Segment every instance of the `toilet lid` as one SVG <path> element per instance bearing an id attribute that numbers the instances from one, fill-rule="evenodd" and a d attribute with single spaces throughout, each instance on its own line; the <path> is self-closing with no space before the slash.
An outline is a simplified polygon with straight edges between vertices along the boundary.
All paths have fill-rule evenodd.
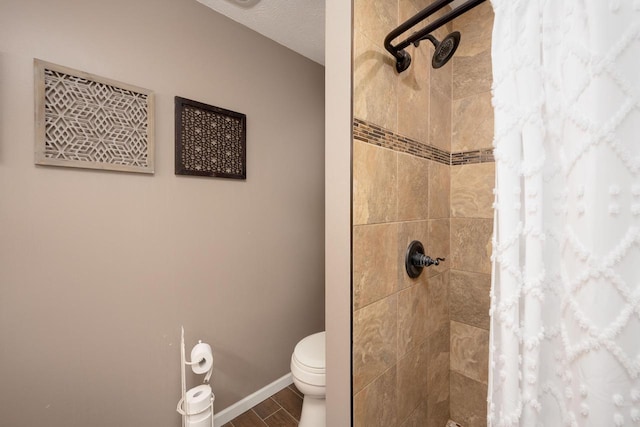
<path id="1" fill-rule="evenodd" d="M 301 340 L 295 347 L 294 352 L 295 359 L 300 363 L 308 367 L 316 369 L 325 369 L 325 332 L 324 331 L 309 336 Z"/>

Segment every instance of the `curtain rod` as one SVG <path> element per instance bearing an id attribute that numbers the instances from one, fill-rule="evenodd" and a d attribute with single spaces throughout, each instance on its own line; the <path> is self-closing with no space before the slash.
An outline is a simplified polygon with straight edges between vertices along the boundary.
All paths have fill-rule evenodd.
<path id="1" fill-rule="evenodd" d="M 422 40 L 426 39 L 429 34 L 449 22 L 477 6 L 487 0 L 470 0 L 425 27 L 421 30 L 414 33 L 403 41 L 394 46 L 391 42 L 395 39 L 427 18 L 445 6 L 453 2 L 455 0 L 437 0 L 400 25 L 389 33 L 384 40 L 384 48 L 396 58 L 396 70 L 400 73 L 406 70 L 409 66 L 411 62 L 411 57 L 404 49 L 412 44 L 417 45 Z"/>

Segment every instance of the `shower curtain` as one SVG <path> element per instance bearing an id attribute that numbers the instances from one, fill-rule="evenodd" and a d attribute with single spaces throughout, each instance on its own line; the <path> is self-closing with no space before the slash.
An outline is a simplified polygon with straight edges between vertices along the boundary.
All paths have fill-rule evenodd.
<path id="1" fill-rule="evenodd" d="M 493 249 L 490 364 L 488 392 L 488 426 L 592 427 L 640 425 L 640 0 L 492 0 L 495 16 L 493 35 L 493 102 L 495 113 L 496 204 Z"/>

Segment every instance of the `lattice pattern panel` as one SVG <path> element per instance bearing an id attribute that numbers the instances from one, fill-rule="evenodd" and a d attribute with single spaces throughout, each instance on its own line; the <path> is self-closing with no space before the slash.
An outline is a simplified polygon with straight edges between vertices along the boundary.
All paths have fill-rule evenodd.
<path id="1" fill-rule="evenodd" d="M 176 115 L 176 146 L 175 173 L 182 175 L 193 175 L 232 178 L 237 179 L 246 179 L 246 115 L 178 97 L 175 99 Z"/>
<path id="2" fill-rule="evenodd" d="M 37 123 L 36 164 L 126 171 L 135 172 L 153 173 L 153 94 L 147 90 L 45 62 L 36 60 L 36 87 Z"/>

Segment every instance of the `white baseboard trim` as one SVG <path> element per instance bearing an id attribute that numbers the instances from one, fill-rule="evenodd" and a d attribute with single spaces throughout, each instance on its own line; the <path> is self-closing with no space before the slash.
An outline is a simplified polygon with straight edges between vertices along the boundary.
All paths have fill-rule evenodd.
<path id="1" fill-rule="evenodd" d="M 278 379 L 259 390 L 214 415 L 214 427 L 220 427 L 258 404 L 264 400 L 280 391 L 293 383 L 292 374 L 289 373 Z"/>

